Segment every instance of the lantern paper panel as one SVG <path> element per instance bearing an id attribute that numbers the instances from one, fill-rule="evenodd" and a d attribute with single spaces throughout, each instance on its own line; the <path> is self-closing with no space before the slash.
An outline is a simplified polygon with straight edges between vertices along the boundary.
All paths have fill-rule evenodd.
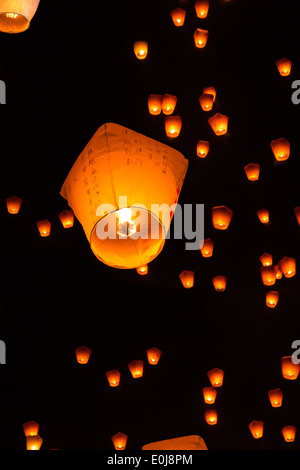
<path id="1" fill-rule="evenodd" d="M 268 396 L 272 407 L 277 408 L 282 406 L 283 395 L 282 391 L 278 388 L 267 391 L 269 392 L 268 393 Z"/>
<path id="2" fill-rule="evenodd" d="M 7 33 L 20 33 L 25 31 L 29 28 L 31 20 L 35 14 L 37 9 L 39 5 L 40 0 L 0 0 L 0 31 Z"/>
<path id="3" fill-rule="evenodd" d="M 195 46 L 198 48 L 204 48 L 206 45 L 208 39 L 209 33 L 207 30 L 202 30 L 204 29 L 197 28 L 195 32 L 194 33 L 194 38 Z"/>
<path id="4" fill-rule="evenodd" d="M 119 432 L 113 436 L 111 438 L 115 448 L 115 450 L 125 450 L 127 442 L 128 437 L 127 435 L 120 432 Z"/>
<path id="5" fill-rule="evenodd" d="M 150 347 L 147 351 L 147 356 L 149 364 L 153 365 L 157 365 L 160 359 L 162 352 L 162 351 L 155 347 L 151 348 Z"/>
<path id="6" fill-rule="evenodd" d="M 158 94 L 150 94 L 148 97 L 148 109 L 150 114 L 155 116 L 161 114 L 162 106 L 162 95 Z"/>
<path id="7" fill-rule="evenodd" d="M 43 440 L 39 435 L 35 435 L 31 436 L 31 435 L 26 437 L 26 450 L 40 450 L 41 446 L 42 446 Z"/>
<path id="8" fill-rule="evenodd" d="M 162 98 L 162 110 L 164 115 L 169 115 L 173 114 L 177 104 L 177 97 L 174 95 L 170 95 L 172 94 L 165 93 Z"/>
<path id="9" fill-rule="evenodd" d="M 134 47 L 133 47 L 135 55 L 139 60 L 143 60 L 147 57 L 148 53 L 148 43 L 145 41 L 137 41 L 135 42 L 134 43 Z"/>
<path id="10" fill-rule="evenodd" d="M 90 358 L 91 352 L 92 352 L 91 348 L 90 348 L 86 346 L 76 347 L 75 351 L 77 362 L 80 364 L 87 364 Z"/>
<path id="11" fill-rule="evenodd" d="M 201 248 L 200 249 L 201 253 L 204 258 L 208 258 L 212 256 L 213 254 L 214 245 L 212 240 L 210 238 L 203 240 L 203 244 Z M 202 243 L 201 241 L 200 243 Z"/>
<path id="12" fill-rule="evenodd" d="M 179 276 L 183 286 L 186 288 L 192 288 L 194 284 L 194 273 L 193 271 L 183 270 Z"/>
<path id="13" fill-rule="evenodd" d="M 120 382 L 121 373 L 117 370 L 115 369 L 113 369 L 106 372 L 106 376 L 110 386 L 112 387 L 116 387 L 119 386 Z"/>
<path id="14" fill-rule="evenodd" d="M 285 356 L 281 358 L 281 370 L 283 378 L 287 379 L 288 380 L 296 380 L 299 374 L 300 370 L 300 364 L 294 363 L 293 361 L 293 357 L 291 356 Z"/>
<path id="15" fill-rule="evenodd" d="M 171 221 L 170 210 L 162 212 L 160 206 L 175 207 L 178 199 L 188 166 L 188 160 L 175 149 L 117 124 L 109 123 L 100 127 L 75 162 L 66 179 L 60 193 L 67 201 L 84 230 L 94 255 L 102 262 L 112 267 L 123 269 L 136 268 L 147 264 L 162 251 Z"/>
<path id="16" fill-rule="evenodd" d="M 224 205 L 222 206 L 216 206 L 212 208 L 212 220 L 214 228 L 218 229 L 219 230 L 225 230 L 229 227 L 231 220 L 233 216 L 233 211 L 226 206 Z"/>
<path id="17" fill-rule="evenodd" d="M 251 431 L 252 436 L 256 439 L 262 438 L 264 430 L 264 421 L 254 420 L 249 424 L 250 433 Z"/>
<path id="18" fill-rule="evenodd" d="M 260 164 L 250 163 L 244 167 L 244 170 L 249 181 L 256 181 L 259 179 L 260 171 Z"/>
<path id="19" fill-rule="evenodd" d="M 23 428 L 25 436 L 25 437 L 38 435 L 39 429 L 39 424 L 33 420 L 32 420 L 23 424 Z"/>
<path id="20" fill-rule="evenodd" d="M 171 17 L 175 26 L 180 27 L 184 25 L 186 15 L 186 11 L 183 9 L 179 7 L 171 11 Z"/>
<path id="21" fill-rule="evenodd" d="M 195 8 L 197 17 L 203 19 L 207 17 L 210 5 L 209 0 L 197 0 L 195 4 Z"/>
<path id="22" fill-rule="evenodd" d="M 199 140 L 197 143 L 197 155 L 201 158 L 205 158 L 207 155 L 210 149 L 210 143 L 207 141 Z"/>
<path id="23" fill-rule="evenodd" d="M 207 375 L 209 379 L 212 386 L 215 387 L 221 387 L 223 384 L 224 375 L 224 371 L 223 370 L 218 368 L 215 368 L 207 372 Z"/>
<path id="24" fill-rule="evenodd" d="M 189 435 L 191 436 L 186 436 L 163 440 L 164 441 L 158 441 L 143 445 L 142 450 L 175 450 L 179 451 L 186 450 L 208 450 L 205 441 L 200 436 L 196 435 Z"/>
<path id="25" fill-rule="evenodd" d="M 291 60 L 288 60 L 290 59 L 284 57 L 284 58 L 277 60 L 276 63 L 277 68 L 281 76 L 285 76 L 283 77 L 290 75 L 292 64 Z"/>
<path id="26" fill-rule="evenodd" d="M 128 365 L 128 367 L 130 371 L 133 378 L 139 378 L 143 376 L 143 371 L 144 365 L 143 360 L 132 360 Z"/>
<path id="27" fill-rule="evenodd" d="M 10 214 L 18 214 L 22 204 L 22 199 L 16 196 L 12 196 L 7 198 L 6 199 L 6 203 L 7 209 Z"/>
<path id="28" fill-rule="evenodd" d="M 287 425 L 283 427 L 281 431 L 282 431 L 283 437 L 286 442 L 292 442 L 295 440 L 296 432 L 296 427 L 291 425 Z"/>

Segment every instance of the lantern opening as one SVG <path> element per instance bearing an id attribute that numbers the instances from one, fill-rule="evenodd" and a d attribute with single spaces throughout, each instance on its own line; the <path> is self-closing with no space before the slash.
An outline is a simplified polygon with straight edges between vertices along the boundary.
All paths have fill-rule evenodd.
<path id="1" fill-rule="evenodd" d="M 26 17 L 20 14 L 12 12 L 10 12 L 2 13 L 4 12 L 0 13 L 0 29 L 2 32 L 11 33 L 18 33 L 26 31 L 29 27 L 30 23 Z"/>

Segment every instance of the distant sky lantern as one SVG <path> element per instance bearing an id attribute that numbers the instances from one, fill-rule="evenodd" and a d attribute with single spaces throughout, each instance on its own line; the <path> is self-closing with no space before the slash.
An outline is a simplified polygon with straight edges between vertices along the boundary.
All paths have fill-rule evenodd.
<path id="1" fill-rule="evenodd" d="M 112 387 L 116 387 L 119 386 L 120 382 L 121 373 L 117 370 L 115 369 L 113 369 L 106 372 L 106 376 L 110 386 Z"/>
<path id="2" fill-rule="evenodd" d="M 268 391 L 268 396 L 272 407 L 277 408 L 282 406 L 283 393 L 282 392 L 279 388 L 277 388 Z"/>
<path id="3" fill-rule="evenodd" d="M 261 254 L 260 260 L 262 265 L 265 266 L 269 266 L 273 264 L 273 256 L 271 254 L 265 253 L 262 256 Z"/>
<path id="4" fill-rule="evenodd" d="M 204 29 L 197 28 L 195 32 L 194 33 L 194 38 L 195 46 L 198 48 L 204 48 L 206 45 L 208 38 L 209 32 L 206 30 L 202 30 Z"/>
<path id="5" fill-rule="evenodd" d="M 142 265 L 144 266 L 140 266 L 136 268 L 137 273 L 141 275 L 145 275 L 148 274 L 148 265 Z"/>
<path id="6" fill-rule="evenodd" d="M 128 437 L 127 435 L 120 432 L 119 432 L 111 438 L 115 448 L 115 450 L 125 450 L 127 442 Z"/>
<path id="7" fill-rule="evenodd" d="M 199 98 L 199 102 L 201 107 L 203 111 L 211 111 L 213 107 L 214 99 L 213 95 L 211 94 L 206 93 L 202 93 L 200 97 Z"/>
<path id="8" fill-rule="evenodd" d="M 202 92 L 206 94 L 214 95 L 213 96 L 213 101 L 215 101 L 217 93 L 215 88 L 213 86 L 209 86 L 204 88 L 203 88 Z"/>
<path id="9" fill-rule="evenodd" d="M 22 199 L 16 196 L 12 196 L 7 198 L 6 199 L 6 203 L 7 209 L 10 214 L 18 214 L 22 203 Z"/>
<path id="10" fill-rule="evenodd" d="M 128 364 L 128 367 L 131 373 L 133 378 L 139 378 L 143 376 L 143 369 L 144 365 L 143 360 L 133 360 L 132 362 Z"/>
<path id="11" fill-rule="evenodd" d="M 300 206 L 296 206 L 294 209 L 294 211 L 297 221 L 297 222 L 300 227 Z"/>
<path id="12" fill-rule="evenodd" d="M 41 446 L 42 446 L 43 440 L 39 435 L 35 435 L 33 436 L 27 436 L 26 439 L 26 450 L 40 450 Z"/>
<path id="13" fill-rule="evenodd" d="M 83 346 L 75 348 L 75 352 L 77 361 L 79 364 L 87 364 L 90 358 L 91 353 L 92 351 L 89 347 Z"/>
<path id="14" fill-rule="evenodd" d="M 162 95 L 158 94 L 150 94 L 148 97 L 148 109 L 150 114 L 153 115 L 158 115 L 161 113 L 162 107 Z"/>
<path id="15" fill-rule="evenodd" d="M 292 62 L 287 58 L 283 58 L 276 61 L 277 68 L 281 76 L 286 76 L 290 75 L 292 64 Z"/>
<path id="16" fill-rule="evenodd" d="M 33 436 L 38 435 L 39 429 L 39 424 L 33 420 L 26 422 L 23 424 L 23 428 L 25 436 Z"/>
<path id="17" fill-rule="evenodd" d="M 220 275 L 216 275 L 212 280 L 214 287 L 217 292 L 223 292 L 226 290 L 227 278 L 226 276 Z"/>
<path id="18" fill-rule="evenodd" d="M 148 43 L 145 41 L 138 41 L 134 42 L 134 52 L 137 58 L 141 60 L 145 59 L 147 57 L 148 51 Z"/>
<path id="19" fill-rule="evenodd" d="M 149 264 L 163 249 L 172 219 L 170 208 L 175 212 L 176 206 L 188 167 L 188 161 L 180 152 L 169 146 L 117 124 L 107 123 L 100 127 L 78 157 L 66 178 L 60 193 L 67 201 L 75 216 L 82 226 L 93 253 L 103 263 L 114 268 L 131 269 Z"/>
<path id="20" fill-rule="evenodd" d="M 197 17 L 202 19 L 207 17 L 209 9 L 209 4 L 210 6 L 209 0 L 197 0 L 195 4 L 195 8 Z"/>
<path id="21" fill-rule="evenodd" d="M 264 224 L 268 224 L 269 222 L 269 212 L 268 210 L 263 208 L 263 209 L 258 210 L 257 213 L 256 213 L 260 221 Z"/>
<path id="22" fill-rule="evenodd" d="M 177 102 L 177 97 L 174 95 L 172 95 L 167 93 L 163 95 L 162 100 L 162 108 L 163 114 L 168 115 L 174 114 L 172 113 L 174 112 Z"/>
<path id="23" fill-rule="evenodd" d="M 209 425 L 213 425 L 217 424 L 218 418 L 217 411 L 215 410 L 207 409 L 204 414 L 204 416 L 206 421 Z"/>
<path id="24" fill-rule="evenodd" d="M 153 348 L 149 348 L 147 351 L 147 356 L 149 364 L 153 365 L 157 365 L 160 359 L 162 352 L 158 348 L 154 347 Z"/>
<path id="25" fill-rule="evenodd" d="M 207 372 L 207 375 L 209 379 L 212 386 L 215 387 L 221 387 L 223 384 L 224 375 L 224 371 L 218 368 L 215 368 Z"/>
<path id="26" fill-rule="evenodd" d="M 42 220 L 37 222 L 36 224 L 38 229 L 41 236 L 42 237 L 47 237 L 50 235 L 51 229 L 51 224 L 49 220 L 45 219 Z"/>
<path id="27" fill-rule="evenodd" d="M 300 364 L 294 364 L 292 356 L 285 356 L 281 358 L 281 369 L 283 378 L 287 379 L 288 380 L 296 380 L 299 374 L 300 370 Z"/>
<path id="28" fill-rule="evenodd" d="M 244 170 L 249 181 L 256 181 L 259 179 L 260 171 L 260 164 L 250 163 L 244 167 Z"/>
<path id="29" fill-rule="evenodd" d="M 194 273 L 193 271 L 183 270 L 179 276 L 183 286 L 186 288 L 192 288 L 194 284 Z"/>
<path id="30" fill-rule="evenodd" d="M 212 220 L 214 228 L 218 229 L 219 230 L 224 230 L 228 229 L 229 226 L 233 216 L 233 211 L 226 206 L 225 205 L 223 206 L 216 206 L 212 208 Z"/>
<path id="31" fill-rule="evenodd" d="M 271 266 L 261 266 L 260 270 L 261 274 L 261 278 L 264 285 L 269 286 L 274 285 L 276 281 L 276 272 L 273 265 Z"/>
<path id="32" fill-rule="evenodd" d="M 171 11 L 171 17 L 175 26 L 180 27 L 184 25 L 186 15 L 186 11 L 183 9 L 179 7 Z"/>
<path id="33" fill-rule="evenodd" d="M 281 429 L 283 436 L 284 440 L 287 442 L 292 442 L 295 440 L 296 432 L 296 427 L 291 425 L 286 425 Z"/>
<path id="34" fill-rule="evenodd" d="M 254 420 L 249 424 L 250 433 L 251 431 L 252 436 L 256 439 L 262 438 L 264 429 L 264 421 Z"/>
<path id="35" fill-rule="evenodd" d="M 210 238 L 206 238 L 208 239 L 205 239 L 201 248 L 200 249 L 201 253 L 204 258 L 208 258 L 212 256 L 213 254 L 214 245 L 212 240 Z"/>
<path id="36" fill-rule="evenodd" d="M 214 132 L 217 136 L 220 136 L 226 134 L 228 129 L 228 120 L 229 122 L 228 116 L 218 113 L 216 113 L 216 114 L 208 119 L 208 122 Z"/>
<path id="37" fill-rule="evenodd" d="M 165 119 L 165 129 L 166 135 L 170 138 L 175 138 L 179 136 L 181 130 L 182 124 L 182 120 L 180 116 L 166 116 Z"/>
<path id="38" fill-rule="evenodd" d="M 2 0 L 0 3 L 0 31 L 7 33 L 20 33 L 25 31 L 29 28 L 31 20 L 35 14 L 39 4 L 39 0 Z"/>
<path id="39" fill-rule="evenodd" d="M 64 228 L 72 228 L 74 224 L 74 214 L 72 210 L 64 210 L 59 214 L 59 218 Z"/>
<path id="40" fill-rule="evenodd" d="M 270 291 L 266 293 L 266 305 L 270 308 L 275 308 L 278 303 L 279 299 L 279 292 L 275 291 Z"/>
<path id="41" fill-rule="evenodd" d="M 276 160 L 280 162 L 285 161 L 289 158 L 290 154 L 290 143 L 287 139 L 283 137 L 272 141 L 270 145 Z"/>
<path id="42" fill-rule="evenodd" d="M 217 394 L 217 390 L 213 387 L 204 387 L 202 390 L 205 403 L 210 404 L 214 404 L 216 399 Z"/>
<path id="43" fill-rule="evenodd" d="M 201 158 L 205 158 L 207 155 L 210 149 L 210 143 L 207 141 L 199 140 L 197 143 L 197 155 Z"/>
<path id="44" fill-rule="evenodd" d="M 294 276 L 296 273 L 296 261 L 294 258 L 285 256 L 285 257 L 281 259 L 278 263 L 279 267 L 283 274 L 286 278 L 290 278 Z"/>

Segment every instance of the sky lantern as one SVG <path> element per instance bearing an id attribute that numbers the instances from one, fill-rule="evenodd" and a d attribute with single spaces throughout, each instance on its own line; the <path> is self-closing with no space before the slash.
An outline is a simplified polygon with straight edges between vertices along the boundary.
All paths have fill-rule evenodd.
<path id="1" fill-rule="evenodd" d="M 226 206 L 224 205 L 222 206 L 216 206 L 212 208 L 212 220 L 214 228 L 218 229 L 219 230 L 225 230 L 229 227 L 231 220 L 233 216 L 233 211 Z"/>
<path id="2" fill-rule="evenodd" d="M 162 352 L 158 348 L 154 347 L 152 348 L 147 349 L 147 355 L 148 361 L 150 365 L 157 365 L 160 359 Z"/>
<path id="3" fill-rule="evenodd" d="M 276 280 L 279 279 L 283 278 L 282 277 L 282 272 L 278 265 L 275 265 L 274 267 Z"/>
<path id="4" fill-rule="evenodd" d="M 111 438 L 115 448 L 115 450 L 125 450 L 127 442 L 128 437 L 127 435 L 120 432 L 119 432 L 113 436 Z"/>
<path id="5" fill-rule="evenodd" d="M 271 254 L 265 253 L 262 256 L 261 254 L 260 260 L 262 265 L 265 266 L 269 266 L 273 264 L 273 256 Z"/>
<path id="6" fill-rule="evenodd" d="M 50 235 L 51 229 L 51 224 L 49 220 L 45 219 L 42 220 L 37 222 L 37 224 L 36 224 L 39 231 L 41 237 L 47 237 Z"/>
<path id="7" fill-rule="evenodd" d="M 295 364 L 292 359 L 293 359 L 292 356 L 285 356 L 281 358 L 281 369 L 283 378 L 287 379 L 288 380 L 296 380 L 299 374 L 300 370 L 300 362 L 299 364 Z"/>
<path id="8" fill-rule="evenodd" d="M 143 376 L 143 369 L 144 365 L 143 360 L 132 360 L 128 365 L 128 367 L 131 373 L 133 378 L 139 378 Z"/>
<path id="9" fill-rule="evenodd" d="M 148 43 L 145 41 L 138 41 L 134 42 L 134 52 L 136 56 L 139 60 L 142 60 L 146 58 L 148 53 Z"/>
<path id="10" fill-rule="evenodd" d="M 119 386 L 120 382 L 121 373 L 117 370 L 115 369 L 113 369 L 106 372 L 106 376 L 110 386 L 112 387 L 116 387 Z"/>
<path id="11" fill-rule="evenodd" d="M 210 143 L 207 141 L 199 140 L 197 143 L 197 156 L 199 156 L 201 158 L 205 158 L 207 155 L 210 149 Z"/>
<path id="12" fill-rule="evenodd" d="M 217 292 L 224 292 L 226 288 L 227 281 L 227 277 L 222 275 L 216 275 L 212 280 L 214 287 Z"/>
<path id="13" fill-rule="evenodd" d="M 42 446 L 43 440 L 39 435 L 30 435 L 26 437 L 26 450 L 40 450 L 41 446 Z"/>
<path id="14" fill-rule="evenodd" d="M 73 227 L 74 223 L 74 214 L 72 210 L 64 210 L 59 214 L 59 218 L 64 228 L 69 228 Z"/>
<path id="15" fill-rule="evenodd" d="M 290 75 L 292 64 L 292 62 L 287 58 L 284 58 L 277 60 L 276 63 L 277 68 L 281 76 L 286 76 Z"/>
<path id="16" fill-rule="evenodd" d="M 148 274 L 148 265 L 142 265 L 144 266 L 140 266 L 136 268 L 137 273 L 141 275 L 145 275 Z"/>
<path id="17" fill-rule="evenodd" d="M 260 270 L 261 274 L 261 278 L 264 285 L 269 286 L 274 285 L 276 281 L 276 273 L 273 265 L 269 266 L 261 266 Z"/>
<path id="18" fill-rule="evenodd" d="M 287 139 L 283 137 L 272 141 L 270 145 L 276 160 L 280 162 L 285 161 L 289 158 L 290 154 L 290 143 Z"/>
<path id="19" fill-rule="evenodd" d="M 204 87 L 202 91 L 204 94 L 208 94 L 213 95 L 213 101 L 215 101 L 217 93 L 215 88 L 212 86 L 207 86 L 209 87 Z"/>
<path id="20" fill-rule="evenodd" d="M 206 30 L 202 30 L 204 29 L 197 28 L 195 32 L 194 33 L 194 38 L 195 46 L 198 48 L 204 48 L 206 45 L 208 38 L 209 32 Z"/>
<path id="21" fill-rule="evenodd" d="M 163 114 L 168 115 L 174 114 L 172 113 L 174 112 L 177 102 L 177 98 L 175 95 L 167 94 L 167 93 L 163 95 L 162 100 L 162 108 Z"/>
<path id="22" fill-rule="evenodd" d="M 268 396 L 272 407 L 277 408 L 282 406 L 283 393 L 282 392 L 279 388 L 277 388 L 268 391 Z"/>
<path id="23" fill-rule="evenodd" d="M 244 167 L 244 170 L 249 181 L 256 181 L 259 179 L 260 171 L 260 164 L 250 163 Z"/>
<path id="24" fill-rule="evenodd" d="M 275 291 L 270 291 L 266 293 L 266 305 L 271 308 L 275 308 L 279 300 L 279 292 Z"/>
<path id="25" fill-rule="evenodd" d="M 38 435 L 39 429 L 39 424 L 33 420 L 26 422 L 23 424 L 23 428 L 25 436 L 25 437 L 29 436 L 33 436 Z"/>
<path id="26" fill-rule="evenodd" d="M 228 116 L 224 115 L 220 113 L 216 113 L 216 114 L 209 118 L 208 121 L 209 124 L 216 135 L 219 136 L 226 134 L 228 129 Z"/>
<path id="27" fill-rule="evenodd" d="M 175 138 L 179 136 L 181 130 L 182 124 L 182 120 L 180 116 L 166 116 L 165 121 L 165 129 L 166 135 L 170 138 Z"/>
<path id="28" fill-rule="evenodd" d="M 300 206 L 296 206 L 294 209 L 294 211 L 299 227 L 300 225 Z"/>
<path id="29" fill-rule="evenodd" d="M 249 424 L 250 433 L 251 431 L 252 436 L 256 439 L 262 438 L 264 429 L 264 421 L 254 420 Z"/>
<path id="30" fill-rule="evenodd" d="M 7 209 L 10 214 L 18 214 L 19 211 L 22 203 L 22 199 L 16 196 L 13 196 L 6 198 L 6 203 Z"/>
<path id="31" fill-rule="evenodd" d="M 211 111 L 213 107 L 214 100 L 214 96 L 211 94 L 206 93 L 202 93 L 199 99 L 199 102 L 201 107 L 203 111 Z"/>
<path id="32" fill-rule="evenodd" d="M 286 278 L 290 278 L 294 276 L 296 273 L 296 261 L 294 258 L 285 256 L 285 257 L 281 259 L 278 263 L 279 267 L 283 274 Z"/>
<path id="33" fill-rule="evenodd" d="M 75 348 L 75 352 L 77 361 L 79 364 L 87 364 L 90 358 L 91 353 L 92 351 L 89 347 L 83 346 Z"/>
<path id="34" fill-rule="evenodd" d="M 20 33 L 26 31 L 29 27 L 32 19 L 35 14 L 39 4 L 39 0 L 2 0 L 0 3 L 0 31 L 7 33 Z"/>
<path id="35" fill-rule="evenodd" d="M 221 387 L 223 384 L 224 375 L 224 371 L 218 368 L 215 368 L 207 372 L 207 375 L 209 379 L 212 386 L 215 387 Z"/>
<path id="36" fill-rule="evenodd" d="M 207 409 L 204 414 L 205 419 L 206 421 L 209 425 L 213 425 L 217 424 L 218 418 L 217 411 L 214 409 Z"/>
<path id="37" fill-rule="evenodd" d="M 269 222 L 269 211 L 266 209 L 265 208 L 258 210 L 257 213 L 256 213 L 260 221 L 264 224 L 268 224 Z"/>
<path id="38" fill-rule="evenodd" d="M 209 8 L 209 4 L 210 6 L 209 0 L 197 0 L 195 4 L 195 8 L 197 17 L 200 18 L 206 18 L 208 14 Z"/>
<path id="39" fill-rule="evenodd" d="M 161 113 L 162 107 L 162 95 L 158 94 L 150 94 L 148 97 L 148 109 L 150 114 L 153 115 L 158 115 Z"/>
<path id="40" fill-rule="evenodd" d="M 296 432 L 296 427 L 291 425 L 286 425 L 281 429 L 283 436 L 284 440 L 287 442 L 292 442 L 295 440 Z"/>
<path id="41" fill-rule="evenodd" d="M 183 270 L 179 276 L 183 286 L 186 288 L 192 288 L 194 284 L 194 273 L 193 271 L 185 270 L 184 271 Z"/>
<path id="42" fill-rule="evenodd" d="M 179 7 L 171 11 L 171 17 L 175 26 L 180 27 L 184 25 L 186 15 L 186 11 L 183 9 Z"/>
<path id="43" fill-rule="evenodd" d="M 171 222 L 170 207 L 175 211 L 176 206 L 188 166 L 188 160 L 179 152 L 171 147 L 117 124 L 109 123 L 100 127 L 74 163 L 61 189 L 61 194 L 67 201 L 83 228 L 93 253 L 103 263 L 114 268 L 129 269 L 144 266 L 157 257 L 163 248 Z M 169 209 L 162 212 L 161 206 Z"/>
<path id="44" fill-rule="evenodd" d="M 212 256 L 213 254 L 214 245 L 212 240 L 209 238 L 208 238 L 204 240 L 203 243 L 202 247 L 200 249 L 201 253 L 204 258 L 208 258 Z M 200 244 L 202 243 L 201 241 Z"/>
<path id="45" fill-rule="evenodd" d="M 210 404 L 214 404 L 217 394 L 217 390 L 213 387 L 204 387 L 202 390 L 205 403 Z"/>

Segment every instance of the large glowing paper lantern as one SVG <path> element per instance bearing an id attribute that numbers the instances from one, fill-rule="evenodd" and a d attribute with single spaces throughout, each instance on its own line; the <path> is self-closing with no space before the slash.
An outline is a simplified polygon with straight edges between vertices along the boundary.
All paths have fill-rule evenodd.
<path id="1" fill-rule="evenodd" d="M 189 435 L 191 436 L 186 436 L 154 442 L 147 444 L 142 447 L 142 450 L 177 450 L 181 451 L 182 450 L 207 450 L 207 447 L 204 441 L 200 436 L 196 435 Z"/>
<path id="2" fill-rule="evenodd" d="M 218 229 L 219 230 L 225 230 L 229 227 L 231 220 L 233 216 L 233 211 L 226 206 L 225 205 L 223 206 L 216 206 L 212 208 L 212 220 L 214 228 Z"/>
<path id="3" fill-rule="evenodd" d="M 283 137 L 272 141 L 270 145 L 276 160 L 280 162 L 285 161 L 289 158 L 290 154 L 290 143 L 287 139 Z"/>
<path id="4" fill-rule="evenodd" d="M 25 31 L 29 28 L 31 20 L 35 14 L 39 4 L 40 0 L 0 0 L 0 31 L 7 33 L 20 33 Z"/>
<path id="5" fill-rule="evenodd" d="M 228 116 L 224 115 L 220 113 L 216 113 L 216 114 L 208 119 L 208 122 L 214 132 L 217 136 L 220 136 L 226 134 L 228 129 L 228 123 L 229 119 Z"/>
<path id="6" fill-rule="evenodd" d="M 132 360 L 128 365 L 128 367 L 130 371 L 133 378 L 139 378 L 143 376 L 143 369 L 144 365 L 143 360 Z"/>
<path id="7" fill-rule="evenodd" d="M 290 278 L 294 276 L 296 273 L 296 261 L 294 258 L 285 256 L 285 257 L 281 259 L 278 263 L 278 265 L 281 271 L 286 278 Z"/>
<path id="8" fill-rule="evenodd" d="M 184 25 L 186 15 L 186 11 L 183 9 L 179 7 L 172 10 L 170 14 L 172 19 L 175 26 L 180 27 Z"/>
<path id="9" fill-rule="evenodd" d="M 43 440 L 39 435 L 30 436 L 32 435 L 26 437 L 26 450 L 40 450 Z"/>
<path id="10" fill-rule="evenodd" d="M 283 58 L 278 60 L 277 59 L 276 64 L 277 68 L 281 76 L 286 76 L 290 75 L 292 63 L 288 58 Z"/>
<path id="11" fill-rule="evenodd" d="M 166 135 L 170 138 L 175 138 L 179 136 L 181 130 L 182 124 L 182 120 L 180 116 L 166 116 L 165 121 L 165 129 Z"/>
<path id="12" fill-rule="evenodd" d="M 210 147 L 210 143 L 207 141 L 199 140 L 197 143 L 197 155 L 201 158 L 205 158 L 207 155 L 209 151 Z"/>
<path id="13" fill-rule="evenodd" d="M 291 356 L 285 356 L 281 358 L 281 369 L 283 378 L 284 378 L 288 380 L 296 380 L 299 374 L 300 370 L 300 363 L 297 363 L 299 364 L 293 362 L 293 357 Z"/>
<path id="14" fill-rule="evenodd" d="M 75 351 L 77 362 L 80 364 L 87 364 L 90 358 L 90 357 L 92 350 L 88 347 L 86 346 L 76 347 Z"/>
<path id="15" fill-rule="evenodd" d="M 209 8 L 209 4 L 210 6 L 209 0 L 197 0 L 195 4 L 195 8 L 197 17 L 200 18 L 206 18 L 208 14 Z"/>
<path id="16" fill-rule="evenodd" d="M 7 198 L 6 199 L 6 203 L 7 209 L 10 214 L 18 214 L 22 203 L 22 199 L 16 196 L 12 196 Z"/>
<path id="17" fill-rule="evenodd" d="M 277 388 L 268 391 L 268 396 L 272 407 L 277 408 L 282 406 L 283 393 L 282 392 L 279 388 Z"/>
<path id="18" fill-rule="evenodd" d="M 120 432 L 111 437 L 113 443 L 116 450 L 125 450 L 127 442 L 128 437 L 127 435 Z"/>
<path id="19" fill-rule="evenodd" d="M 149 348 L 147 351 L 147 358 L 150 365 L 157 365 L 160 359 L 162 352 L 158 348 L 154 347 L 153 348 Z"/>
<path id="20" fill-rule="evenodd" d="M 194 284 L 194 273 L 193 271 L 183 270 L 179 276 L 183 286 L 186 288 L 192 288 Z"/>
<path id="21" fill-rule="evenodd" d="M 135 42 L 134 43 L 134 47 L 133 47 L 136 57 L 140 60 L 142 60 L 146 58 L 148 53 L 148 43 L 145 41 L 137 41 Z"/>
<path id="22" fill-rule="evenodd" d="M 208 38 L 209 32 L 206 30 L 202 30 L 204 29 L 197 28 L 195 32 L 194 33 L 194 38 L 195 46 L 198 48 L 204 48 L 206 45 Z"/>
<path id="23" fill-rule="evenodd" d="M 171 221 L 170 210 L 163 210 L 162 206 L 175 210 L 189 161 L 175 149 L 117 124 L 109 123 L 100 127 L 77 159 L 67 177 L 61 190 L 61 194 L 67 201 L 83 228 L 92 250 L 96 257 L 105 264 L 117 268 L 136 268 L 147 264 L 157 256 L 163 248 Z"/>
<path id="24" fill-rule="evenodd" d="M 251 431 L 252 436 L 256 439 L 262 438 L 264 429 L 264 425 L 263 421 L 255 420 L 253 420 L 249 425 L 250 433 Z"/>
<path id="25" fill-rule="evenodd" d="M 162 95 L 158 94 L 150 94 L 148 97 L 148 109 L 150 114 L 153 115 L 158 115 L 161 113 L 162 105 Z"/>
<path id="26" fill-rule="evenodd" d="M 212 386 L 215 387 L 220 387 L 223 385 L 224 375 L 224 371 L 218 368 L 215 368 L 207 372 L 207 375 L 209 379 Z"/>
<path id="27" fill-rule="evenodd" d="M 259 179 L 260 169 L 260 164 L 250 163 L 244 167 L 244 170 L 249 181 L 256 181 Z"/>
<path id="28" fill-rule="evenodd" d="M 110 386 L 112 387 L 116 387 L 119 386 L 120 380 L 121 375 L 119 371 L 115 369 L 113 369 L 106 372 L 106 376 Z"/>
<path id="29" fill-rule="evenodd" d="M 25 436 L 25 437 L 38 435 L 39 428 L 39 424 L 33 420 L 32 420 L 23 424 L 23 428 Z"/>
<path id="30" fill-rule="evenodd" d="M 296 432 L 296 427 L 291 425 L 285 425 L 281 430 L 285 441 L 288 442 L 292 442 L 295 440 Z"/>

